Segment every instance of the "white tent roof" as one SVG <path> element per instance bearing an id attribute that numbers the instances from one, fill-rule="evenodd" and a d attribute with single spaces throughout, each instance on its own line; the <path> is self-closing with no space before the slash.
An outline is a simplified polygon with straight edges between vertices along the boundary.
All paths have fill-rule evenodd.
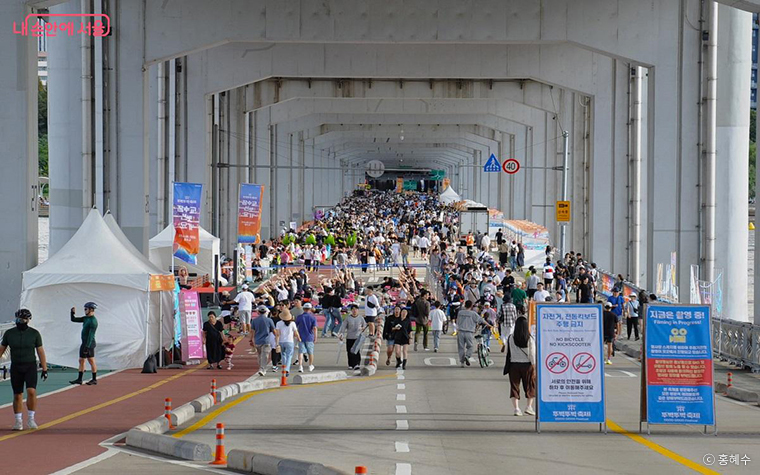
<path id="1" fill-rule="evenodd" d="M 73 283 L 92 283 L 109 284 L 143 290 L 149 290 L 149 274 L 156 273 L 156 268 L 135 255 L 131 250 L 127 248 L 111 230 L 97 210 L 92 209 L 79 229 L 63 247 L 45 262 L 23 273 L 23 289 L 28 290 L 51 285 Z"/>
<path id="2" fill-rule="evenodd" d="M 172 225 L 169 225 L 158 234 L 149 240 L 149 245 L 150 249 L 166 247 L 173 247 L 174 238 L 173 234 Z M 200 247 L 203 249 L 213 250 L 215 243 L 218 250 L 220 238 L 214 236 L 203 228 L 199 226 L 199 233 Z"/>
<path id="3" fill-rule="evenodd" d="M 105 214 L 104 219 L 105 222 L 108 227 L 117 238 L 131 253 L 137 257 L 144 263 L 152 269 L 152 274 L 163 274 L 164 272 L 155 265 L 134 246 L 121 229 L 110 211 Z"/>
<path id="4" fill-rule="evenodd" d="M 461 201 L 461 197 L 449 186 L 441 194 L 439 198 L 442 203 L 445 204 Z"/>

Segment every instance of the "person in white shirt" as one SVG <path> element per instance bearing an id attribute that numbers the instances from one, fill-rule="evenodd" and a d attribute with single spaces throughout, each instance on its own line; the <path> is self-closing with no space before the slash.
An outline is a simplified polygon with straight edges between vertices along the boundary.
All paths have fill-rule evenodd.
<path id="1" fill-rule="evenodd" d="M 251 330 L 251 323 L 252 305 L 254 301 L 254 295 L 250 292 L 247 284 L 243 284 L 241 292 L 237 294 L 234 300 L 238 305 L 238 309 L 239 317 L 243 327 L 243 335 L 248 335 Z"/>
<path id="2" fill-rule="evenodd" d="M 425 258 L 427 255 L 428 248 L 430 244 L 430 243 L 429 239 L 425 236 L 424 235 L 418 240 L 418 244 L 420 248 L 421 253 L 421 257 Z"/>
<path id="3" fill-rule="evenodd" d="M 491 240 L 490 236 L 487 234 L 485 234 L 482 239 L 481 242 L 481 246 L 484 251 L 487 252 L 490 250 Z"/>
<path id="4" fill-rule="evenodd" d="M 434 352 L 438 352 L 439 348 L 439 342 L 443 329 L 444 323 L 448 320 L 445 314 L 441 308 L 441 303 L 437 301 L 431 305 L 432 309 L 430 312 L 429 317 L 431 321 L 431 325 L 433 336 Z"/>
<path id="5" fill-rule="evenodd" d="M 275 327 L 275 337 L 276 351 L 281 354 L 281 364 L 287 378 L 289 371 L 293 358 L 295 342 L 300 342 L 300 336 L 298 332 L 297 327 L 289 310 L 286 308 L 280 312 L 280 319 Z"/>
<path id="6" fill-rule="evenodd" d="M 373 289 L 367 287 L 366 291 L 365 306 L 364 313 L 365 311 L 365 322 L 369 328 L 369 338 L 375 338 L 375 320 L 378 314 L 378 311 L 380 307 L 380 303 L 378 297 L 374 293 Z"/>
<path id="7" fill-rule="evenodd" d="M 542 303 L 546 301 L 551 295 L 547 290 L 544 290 L 544 284 L 539 282 L 537 285 L 537 289 L 533 296 L 533 300 L 537 302 Z"/>
<path id="8" fill-rule="evenodd" d="M 547 258 L 546 262 L 543 267 L 543 273 L 544 283 L 548 290 L 550 288 L 553 282 L 554 276 L 554 268 L 549 258 Z"/>

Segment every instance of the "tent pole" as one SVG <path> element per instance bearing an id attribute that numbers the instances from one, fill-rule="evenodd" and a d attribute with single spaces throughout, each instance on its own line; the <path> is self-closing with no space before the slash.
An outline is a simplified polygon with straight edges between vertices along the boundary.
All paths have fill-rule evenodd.
<path id="1" fill-rule="evenodd" d="M 174 196 L 174 177 L 172 174 L 171 179 L 171 186 L 169 191 L 170 197 L 169 195 L 170 200 L 169 205 L 171 208 L 170 222 L 172 229 L 172 241 L 171 264 L 171 272 L 174 282 L 175 276 L 175 271 L 174 258 L 173 245 L 175 238 L 174 215 L 174 204 L 173 200 Z M 175 336 L 175 324 L 174 319 L 176 316 L 174 313 L 174 291 L 172 291 L 172 343 L 172 364 L 173 362 L 174 349 L 176 345 Z M 163 315 L 161 312 L 160 325 L 162 329 L 163 323 Z M 162 350 L 160 354 L 160 359 L 162 359 Z"/>
<path id="2" fill-rule="evenodd" d="M 158 366 L 159 368 L 163 367 L 163 333 L 162 329 L 163 323 L 163 309 L 161 292 L 159 292 L 159 341 L 159 357 Z"/>

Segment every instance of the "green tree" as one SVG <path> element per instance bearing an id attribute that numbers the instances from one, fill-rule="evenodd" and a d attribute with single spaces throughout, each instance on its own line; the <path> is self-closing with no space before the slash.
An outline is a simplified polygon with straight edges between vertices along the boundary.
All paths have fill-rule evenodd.
<path id="1" fill-rule="evenodd" d="M 47 105 L 47 89 L 38 79 L 38 160 L 39 176 L 48 176 L 48 128 Z"/>

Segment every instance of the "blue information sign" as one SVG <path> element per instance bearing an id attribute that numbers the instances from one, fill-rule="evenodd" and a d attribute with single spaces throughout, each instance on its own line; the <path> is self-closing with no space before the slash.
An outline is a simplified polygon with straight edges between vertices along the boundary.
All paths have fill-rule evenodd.
<path id="1" fill-rule="evenodd" d="M 499 161 L 494 154 L 491 154 L 488 160 L 484 166 L 483 169 L 484 172 L 501 172 L 501 165 Z"/>
<path id="2" fill-rule="evenodd" d="M 538 421 L 543 422 L 586 422 L 601 423 L 605 422 L 605 394 L 604 390 L 602 308 L 597 304 L 537 304 L 537 340 L 538 397 Z"/>
<path id="3" fill-rule="evenodd" d="M 646 348 L 647 422 L 651 424 L 688 424 L 711 425 L 715 424 L 712 354 L 712 344 L 710 334 L 710 306 L 688 305 L 648 305 L 646 316 Z"/>

